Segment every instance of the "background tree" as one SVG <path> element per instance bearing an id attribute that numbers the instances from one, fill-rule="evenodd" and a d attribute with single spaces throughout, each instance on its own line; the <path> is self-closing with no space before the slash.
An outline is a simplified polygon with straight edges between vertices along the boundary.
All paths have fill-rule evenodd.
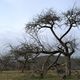
<path id="1" fill-rule="evenodd" d="M 31 46 L 25 43 L 26 44 L 22 43 L 20 44 L 22 45 L 14 46 L 16 47 L 10 46 L 11 48 L 11 52 L 10 50 L 11 54 L 13 54 L 17 62 L 21 63 L 22 65 L 22 71 L 23 73 L 27 66 L 28 71 L 30 68 L 29 64 L 30 66 L 30 60 L 33 56 L 31 52 L 30 54 L 29 51 L 33 50 L 29 48 L 31 48 Z"/>

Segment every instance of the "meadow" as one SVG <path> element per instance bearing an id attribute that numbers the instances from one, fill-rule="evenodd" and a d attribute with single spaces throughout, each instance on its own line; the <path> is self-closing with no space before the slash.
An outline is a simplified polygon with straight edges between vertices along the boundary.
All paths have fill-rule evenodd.
<path id="1" fill-rule="evenodd" d="M 37 75 L 32 73 L 33 72 L 29 71 L 23 73 L 19 71 L 2 71 L 4 72 L 0 72 L 0 80 L 62 80 L 64 79 L 59 79 L 61 78 L 54 73 L 50 71 L 51 72 L 47 72 L 49 73 L 42 79 Z M 79 80 L 80 80 L 79 75 L 78 77 L 75 73 L 75 75 L 73 75 L 70 77 L 64 80 Z"/>

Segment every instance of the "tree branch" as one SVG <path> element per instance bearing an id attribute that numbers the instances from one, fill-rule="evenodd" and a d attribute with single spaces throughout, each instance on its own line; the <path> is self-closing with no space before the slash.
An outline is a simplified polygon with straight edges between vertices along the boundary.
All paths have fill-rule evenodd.
<path id="1" fill-rule="evenodd" d="M 49 70 L 54 64 L 56 64 L 61 54 L 60 52 L 59 54 L 54 62 L 50 65 L 49 66 L 47 69 Z"/>
<path id="2" fill-rule="evenodd" d="M 72 26 L 70 26 L 68 30 L 61 36 L 60 40 L 65 36 L 67 35 L 70 30 L 71 30 Z"/>
<path id="3" fill-rule="evenodd" d="M 52 28 L 49 29 L 51 30 L 53 34 L 60 43 L 61 45 L 65 47 L 65 45 L 61 40 L 56 34 Z"/>

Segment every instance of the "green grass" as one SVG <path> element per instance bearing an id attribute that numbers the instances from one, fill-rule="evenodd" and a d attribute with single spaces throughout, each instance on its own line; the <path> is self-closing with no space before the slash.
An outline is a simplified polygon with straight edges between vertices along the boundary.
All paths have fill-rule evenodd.
<path id="1" fill-rule="evenodd" d="M 0 80 L 60 80 L 58 76 L 54 73 L 52 72 L 48 72 L 48 74 L 43 78 L 45 79 L 40 79 L 39 76 L 40 75 L 32 74 L 32 72 L 28 71 L 24 73 L 22 73 L 18 71 L 2 71 L 4 72 L 0 72 Z M 80 80 L 80 79 L 77 79 L 74 75 L 70 77 L 65 80 Z"/>

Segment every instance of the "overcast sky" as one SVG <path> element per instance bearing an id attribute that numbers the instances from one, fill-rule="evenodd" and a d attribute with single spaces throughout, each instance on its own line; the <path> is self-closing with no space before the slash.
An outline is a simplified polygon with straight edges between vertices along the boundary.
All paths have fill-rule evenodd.
<path id="1" fill-rule="evenodd" d="M 64 11 L 68 9 L 73 7 L 73 6 L 75 2 L 75 6 L 79 6 L 80 8 L 79 4 L 80 6 L 80 0 L 0 0 L 0 47 L 1 51 L 0 52 L 4 50 L 6 48 L 4 47 L 7 43 L 11 42 L 9 43 L 14 43 L 15 41 L 15 43 L 20 39 L 22 39 L 22 35 L 23 37 L 25 31 L 24 28 L 26 23 L 32 19 L 30 18 L 34 18 L 32 17 L 36 16 L 36 14 L 40 13 L 43 9 L 47 9 L 52 8 L 55 10 L 60 11 L 58 12 Z"/>

